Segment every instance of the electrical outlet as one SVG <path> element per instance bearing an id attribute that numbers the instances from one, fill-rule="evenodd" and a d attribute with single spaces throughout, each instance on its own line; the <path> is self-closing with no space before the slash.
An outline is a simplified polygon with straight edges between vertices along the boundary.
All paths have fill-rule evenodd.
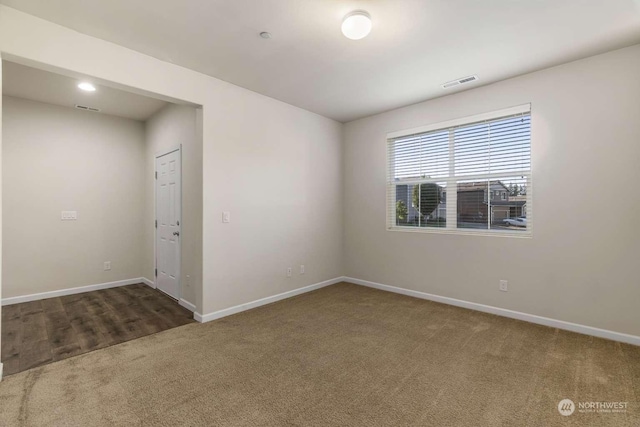
<path id="1" fill-rule="evenodd" d="M 225 223 L 230 223 L 230 212 L 228 211 L 223 211 L 222 216 L 222 222 Z"/>
<path id="2" fill-rule="evenodd" d="M 104 264 L 104 271 L 108 271 L 111 270 L 111 262 L 109 261 L 105 261 Z"/>
<path id="3" fill-rule="evenodd" d="M 305 274 L 305 267 L 304 265 L 300 265 L 300 273 L 301 275 Z"/>
<path id="4" fill-rule="evenodd" d="M 508 281 L 506 280 L 500 280 L 499 285 L 500 292 L 501 291 L 506 292 L 508 291 Z"/>
<path id="5" fill-rule="evenodd" d="M 287 277 L 292 277 L 292 268 L 290 267 L 288 268 L 287 269 Z"/>

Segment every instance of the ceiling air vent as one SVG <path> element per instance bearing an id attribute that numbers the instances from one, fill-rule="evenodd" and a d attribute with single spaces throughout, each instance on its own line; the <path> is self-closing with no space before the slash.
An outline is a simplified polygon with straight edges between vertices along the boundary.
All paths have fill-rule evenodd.
<path id="1" fill-rule="evenodd" d="M 75 108 L 87 111 L 96 112 L 100 112 L 101 110 L 97 108 L 87 106 L 76 104 L 75 103 Z"/>
<path id="2" fill-rule="evenodd" d="M 478 80 L 478 78 L 476 75 L 472 75 L 448 82 L 443 84 L 442 87 L 445 89 L 451 88 L 459 85 L 471 82 Z"/>

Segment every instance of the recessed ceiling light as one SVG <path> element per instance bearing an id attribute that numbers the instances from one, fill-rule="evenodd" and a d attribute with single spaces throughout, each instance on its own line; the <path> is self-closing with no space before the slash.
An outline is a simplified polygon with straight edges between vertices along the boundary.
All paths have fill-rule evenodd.
<path id="1" fill-rule="evenodd" d="M 78 84 L 78 88 L 84 91 L 91 92 L 92 92 L 96 91 L 96 87 L 92 84 L 87 82 L 82 82 Z"/>
<path id="2" fill-rule="evenodd" d="M 271 33 L 267 32 L 261 32 L 260 35 L 263 39 L 268 39 L 272 38 L 272 37 Z"/>
<path id="3" fill-rule="evenodd" d="M 355 11 L 346 15 L 343 21 L 341 29 L 343 34 L 348 38 L 354 40 L 358 40 L 367 36 L 370 32 L 372 28 L 372 23 L 370 15 L 365 11 Z"/>

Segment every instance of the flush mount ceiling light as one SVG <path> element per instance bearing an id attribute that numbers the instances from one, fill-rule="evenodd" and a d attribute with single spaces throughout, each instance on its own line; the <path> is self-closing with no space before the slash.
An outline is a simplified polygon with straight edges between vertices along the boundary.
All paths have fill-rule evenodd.
<path id="1" fill-rule="evenodd" d="M 262 32 L 259 34 L 261 38 L 266 39 L 271 39 L 272 37 L 271 33 L 267 32 Z"/>
<path id="2" fill-rule="evenodd" d="M 92 84 L 87 82 L 82 82 L 78 84 L 78 88 L 84 91 L 91 92 L 92 92 L 96 91 L 96 87 Z"/>
<path id="3" fill-rule="evenodd" d="M 370 32 L 372 27 L 372 23 L 370 15 L 365 11 L 355 11 L 346 15 L 343 21 L 341 29 L 343 34 L 348 38 L 354 40 L 358 40 L 367 36 Z"/>

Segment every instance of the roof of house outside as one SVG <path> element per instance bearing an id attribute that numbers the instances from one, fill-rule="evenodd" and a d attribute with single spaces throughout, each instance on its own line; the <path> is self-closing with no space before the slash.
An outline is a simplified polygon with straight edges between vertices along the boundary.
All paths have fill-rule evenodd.
<path id="1" fill-rule="evenodd" d="M 457 191 L 460 192 L 479 191 L 487 189 L 487 181 L 476 181 L 474 182 L 458 183 L 457 187 Z M 498 180 L 493 180 L 495 181 L 491 181 L 491 187 L 493 191 L 494 186 L 498 186 L 502 187 L 506 191 L 510 191 L 502 182 Z"/>

